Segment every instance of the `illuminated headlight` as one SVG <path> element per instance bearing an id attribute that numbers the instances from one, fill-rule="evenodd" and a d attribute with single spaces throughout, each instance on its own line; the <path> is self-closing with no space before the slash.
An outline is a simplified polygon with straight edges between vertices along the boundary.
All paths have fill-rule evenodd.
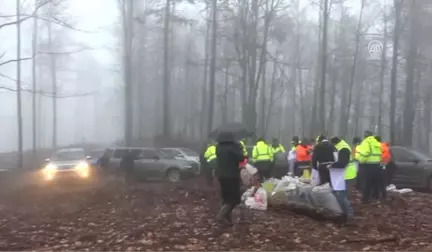
<path id="1" fill-rule="evenodd" d="M 82 162 L 78 164 L 75 168 L 78 174 L 82 177 L 88 177 L 89 175 L 89 167 L 88 163 L 84 162 Z"/>
<path id="2" fill-rule="evenodd" d="M 52 180 L 54 177 L 57 171 L 57 166 L 55 164 L 49 163 L 43 168 L 42 172 L 44 176 L 47 180 Z"/>

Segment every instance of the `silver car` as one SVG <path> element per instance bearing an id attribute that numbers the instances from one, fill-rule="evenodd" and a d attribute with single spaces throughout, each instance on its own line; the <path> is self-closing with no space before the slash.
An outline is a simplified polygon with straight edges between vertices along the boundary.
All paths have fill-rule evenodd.
<path id="1" fill-rule="evenodd" d="M 86 179 L 90 176 L 90 166 L 87 160 L 91 157 L 85 155 L 84 149 L 80 148 L 64 148 L 56 151 L 50 158 L 45 160 L 47 164 L 43 167 L 41 172 L 44 179 L 49 181 L 63 177 L 73 177 L 77 178 Z"/>
<path id="2" fill-rule="evenodd" d="M 170 147 L 172 148 L 161 148 L 160 150 L 165 154 L 168 156 L 172 157 L 179 160 L 184 160 L 191 164 L 196 169 L 196 173 L 199 174 L 201 169 L 200 165 L 200 159 L 199 154 L 194 151 L 187 148 L 174 148 Z"/>
<path id="3" fill-rule="evenodd" d="M 123 147 L 118 148 L 114 148 L 112 157 L 110 158 L 110 170 L 120 171 L 120 163 L 122 158 L 130 151 L 134 159 L 135 169 L 134 168 L 135 177 L 140 180 L 153 179 L 164 179 L 174 183 L 184 178 L 193 176 L 196 172 L 193 165 L 183 160 L 177 160 L 165 154 L 157 148 L 145 148 Z"/>

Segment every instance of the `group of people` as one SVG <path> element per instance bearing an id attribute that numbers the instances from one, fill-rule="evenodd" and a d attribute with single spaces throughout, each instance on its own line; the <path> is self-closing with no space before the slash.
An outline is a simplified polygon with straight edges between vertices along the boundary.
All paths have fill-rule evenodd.
<path id="1" fill-rule="evenodd" d="M 380 136 L 376 136 L 370 131 L 366 131 L 363 139 L 354 138 L 352 147 L 340 137 L 335 136 L 328 139 L 324 134 L 317 137 L 315 141 L 309 140 L 299 141 L 299 137 L 293 137 L 291 150 L 288 155 L 288 161 L 289 165 L 288 174 L 298 176 L 309 176 L 317 184 L 329 183 L 343 211 L 344 221 L 348 221 L 354 217 L 354 212 L 350 201 L 349 190 L 355 187 L 361 191 L 363 203 L 368 203 L 372 200 L 386 199 L 386 189 L 390 178 L 389 174 L 394 173 L 395 166 L 392 160 L 389 145 L 381 140 Z M 204 165 L 208 183 L 211 184 L 213 180 L 213 171 L 219 182 L 223 203 L 218 215 L 218 220 L 226 224 L 232 224 L 231 215 L 232 210 L 240 203 L 241 195 L 240 189 L 241 185 L 240 172 L 247 162 L 253 163 L 257 169 L 261 181 L 271 176 L 271 172 L 274 165 L 274 155 L 280 152 L 285 152 L 285 148 L 275 138 L 270 146 L 263 138 L 258 138 L 249 159 L 245 142 L 236 140 L 233 134 L 224 133 L 228 135 L 217 141 L 210 144 L 204 154 L 205 163 Z"/>

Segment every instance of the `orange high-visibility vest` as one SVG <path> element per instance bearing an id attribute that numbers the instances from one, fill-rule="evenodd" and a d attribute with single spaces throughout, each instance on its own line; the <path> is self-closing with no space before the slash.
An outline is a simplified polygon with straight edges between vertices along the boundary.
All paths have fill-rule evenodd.
<path id="1" fill-rule="evenodd" d="M 301 144 L 296 147 L 296 161 L 299 162 L 310 162 L 311 160 L 311 152 L 310 154 L 308 146 L 306 146 Z"/>
<path id="2" fill-rule="evenodd" d="M 383 142 L 382 144 L 381 142 L 382 154 L 382 163 L 387 164 L 390 162 L 392 158 L 389 145 L 388 144 L 388 143 Z"/>

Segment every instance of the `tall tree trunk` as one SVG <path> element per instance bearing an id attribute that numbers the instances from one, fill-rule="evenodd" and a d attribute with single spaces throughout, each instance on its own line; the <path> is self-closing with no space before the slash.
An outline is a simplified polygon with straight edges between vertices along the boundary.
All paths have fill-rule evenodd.
<path id="1" fill-rule="evenodd" d="M 210 76 L 209 101 L 209 106 L 207 126 L 207 132 L 211 132 L 211 131 L 213 127 L 214 107 L 215 99 L 215 86 L 216 62 L 217 28 L 217 0 L 212 0 L 212 32 L 211 51 L 210 72 Z"/>
<path id="2" fill-rule="evenodd" d="M 401 20 L 402 0 L 394 0 L 395 16 L 395 24 L 393 34 L 393 45 L 392 66 L 391 75 L 390 98 L 390 144 L 396 144 L 396 127 L 397 129 L 396 122 L 396 107 L 397 79 L 398 57 L 399 44 Z"/>
<path id="3" fill-rule="evenodd" d="M 169 137 L 171 132 L 170 127 L 170 103 L 171 105 L 170 98 L 170 80 L 171 76 L 169 66 L 169 36 L 170 32 L 171 0 L 166 0 L 165 10 L 164 25 L 164 53 L 163 58 L 164 56 L 163 71 L 163 134 L 165 137 Z"/>
<path id="4" fill-rule="evenodd" d="M 404 145 L 411 146 L 413 139 L 413 128 L 415 117 L 415 110 L 414 91 L 415 89 L 414 84 L 417 53 L 418 48 L 417 43 L 417 32 L 416 32 L 418 24 L 417 18 L 418 14 L 417 10 L 418 6 L 417 0 L 411 0 L 411 5 L 409 19 L 410 17 L 410 26 L 409 30 L 410 34 L 409 38 L 409 49 L 407 58 L 406 63 L 406 73 L 405 100 L 404 108 L 403 113 L 403 127 Z"/>
<path id="5" fill-rule="evenodd" d="M 356 30 L 355 45 L 355 49 L 353 57 L 353 63 L 350 74 L 350 77 L 348 93 L 348 103 L 346 109 L 346 114 L 345 112 L 346 118 L 345 123 L 342 125 L 344 126 L 341 131 L 341 135 L 346 136 L 348 132 L 348 126 L 351 118 L 352 98 L 355 79 L 357 67 L 359 50 L 360 44 L 361 31 L 362 23 L 363 12 L 365 4 L 365 0 L 362 0 L 361 4 L 360 15 L 358 21 Z"/>
<path id="6" fill-rule="evenodd" d="M 206 23 L 205 45 L 204 49 L 205 51 L 204 65 L 203 84 L 201 94 L 201 106 L 200 127 L 200 138 L 205 139 L 208 132 L 204 132 L 206 131 L 206 124 L 207 120 L 206 115 L 207 109 L 206 111 L 207 105 L 207 91 L 208 79 L 208 75 L 209 47 L 210 23 L 210 12 L 208 11 Z M 206 2 L 206 6 L 208 7 L 208 5 Z"/>
<path id="7" fill-rule="evenodd" d="M 52 84 L 52 143 L 51 145 L 54 150 L 57 146 L 57 71 L 56 56 L 52 39 L 52 22 L 48 22 L 47 27 L 48 25 L 48 43 L 50 54 L 49 56 L 50 60 L 51 86 Z M 53 9 L 54 7 L 52 3 L 51 3 L 49 7 L 50 15 L 53 15 Z"/>
<path id="8" fill-rule="evenodd" d="M 379 97 L 378 118 L 378 136 L 382 136 L 383 131 L 382 128 L 383 120 L 382 118 L 383 102 L 384 82 L 385 72 L 387 64 L 387 59 L 386 55 L 387 49 L 387 39 L 388 35 L 387 28 L 387 22 L 388 18 L 387 17 L 387 13 L 383 13 L 384 25 L 383 48 L 381 58 L 380 81 L 379 92 Z"/>
<path id="9" fill-rule="evenodd" d="M 23 131 L 22 114 L 21 91 L 21 34 L 21 25 L 19 20 L 21 19 L 20 8 L 20 0 L 16 0 L 16 5 L 17 37 L 17 47 L 16 52 L 17 56 L 16 69 L 17 79 L 16 83 L 17 95 L 17 109 L 18 143 L 18 168 L 22 170 L 23 168 Z"/>
<path id="10" fill-rule="evenodd" d="M 39 6 L 39 0 L 35 0 L 34 3 L 34 13 L 33 23 L 32 46 L 32 57 L 33 55 L 32 62 L 32 91 L 33 89 L 32 96 L 32 151 L 33 159 L 37 158 L 36 157 L 37 141 L 37 126 L 36 95 L 37 82 L 36 63 L 36 58 L 38 39 L 38 19 L 36 18 L 37 14 L 38 4 Z"/>
<path id="11" fill-rule="evenodd" d="M 310 130 L 309 135 L 311 136 L 317 133 L 317 121 L 318 105 L 319 101 L 318 101 L 320 72 L 320 68 L 319 68 L 322 55 L 322 34 L 323 13 L 322 15 L 321 10 L 323 7 L 323 1 L 325 0 L 320 0 L 320 13 L 319 17 L 318 36 L 318 51 L 317 55 L 316 72 L 314 85 L 313 92 L 313 103 L 311 115 L 310 126 Z"/>
<path id="12" fill-rule="evenodd" d="M 320 121 L 319 126 L 320 124 L 320 131 L 321 129 L 324 133 L 325 131 L 325 125 L 326 111 L 325 107 L 326 79 L 327 56 L 327 42 L 329 11 L 328 12 L 329 5 L 328 7 L 329 0 L 324 0 L 323 17 L 323 25 L 322 50 L 321 67 L 320 100 L 319 115 Z"/>

